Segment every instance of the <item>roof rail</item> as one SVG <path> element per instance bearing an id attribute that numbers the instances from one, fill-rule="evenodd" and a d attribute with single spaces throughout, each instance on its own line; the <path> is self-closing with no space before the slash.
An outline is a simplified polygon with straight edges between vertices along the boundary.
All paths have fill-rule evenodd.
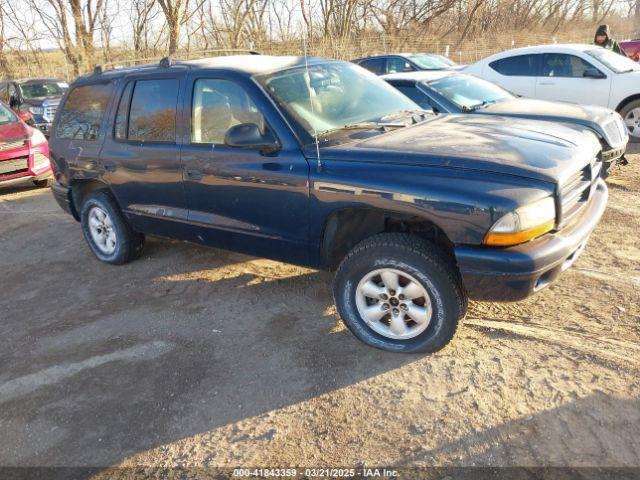
<path id="1" fill-rule="evenodd" d="M 223 52 L 234 53 L 243 53 L 251 55 L 260 55 L 260 52 L 254 50 L 248 49 L 238 49 L 230 48 L 228 49 L 225 48 L 221 49 L 211 49 L 201 50 L 186 52 L 172 56 L 172 58 L 178 58 L 179 55 L 182 60 L 184 56 L 188 57 L 194 55 L 202 57 L 203 55 L 207 55 L 213 53 L 219 53 Z"/>
<path id="2" fill-rule="evenodd" d="M 173 66 L 178 55 L 168 55 L 160 58 L 159 63 L 158 61 L 158 57 L 153 57 L 126 59 L 109 62 L 95 67 L 93 71 L 93 75 L 99 75 L 106 71 L 126 66 L 135 66 L 136 63 L 145 62 L 148 64 L 152 64 L 158 62 L 161 67 L 168 67 Z M 251 55 L 261 55 L 257 51 L 245 49 L 209 49 L 189 52 L 185 52 L 179 55 L 188 57 L 194 55 L 202 57 L 205 54 L 226 52 L 233 53 L 245 53 Z"/>

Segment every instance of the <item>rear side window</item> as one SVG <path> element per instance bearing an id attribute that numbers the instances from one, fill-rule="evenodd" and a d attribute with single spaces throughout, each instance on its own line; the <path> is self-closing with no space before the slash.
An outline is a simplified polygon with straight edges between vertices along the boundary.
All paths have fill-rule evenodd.
<path id="1" fill-rule="evenodd" d="M 373 59 L 365 60 L 359 63 L 359 67 L 360 66 L 376 74 L 384 74 L 386 60 L 383 58 L 375 58 Z"/>
<path id="2" fill-rule="evenodd" d="M 97 140 L 112 90 L 112 83 L 100 83 L 102 84 L 87 85 L 74 88 L 70 93 L 64 104 L 56 130 L 57 138 L 89 140 Z"/>
<path id="3" fill-rule="evenodd" d="M 178 79 L 154 79 L 150 80 L 136 80 L 133 91 L 129 113 L 128 130 L 127 139 L 135 141 L 152 142 L 175 143 L 176 131 L 176 112 L 179 83 Z"/>
<path id="4" fill-rule="evenodd" d="M 501 59 L 490 63 L 489 66 L 500 74 L 508 76 L 537 76 L 537 63 L 538 55 L 520 55 Z"/>

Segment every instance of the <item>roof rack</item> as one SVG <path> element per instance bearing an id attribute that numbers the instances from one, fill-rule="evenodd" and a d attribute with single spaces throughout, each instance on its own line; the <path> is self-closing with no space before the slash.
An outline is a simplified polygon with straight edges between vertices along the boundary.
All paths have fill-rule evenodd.
<path id="1" fill-rule="evenodd" d="M 173 65 L 178 56 L 174 55 L 160 57 L 159 63 L 157 57 L 138 58 L 121 60 L 109 62 L 95 67 L 93 71 L 93 75 L 99 75 L 108 70 L 116 69 L 128 65 L 133 66 L 137 63 L 142 62 L 146 62 L 150 65 L 157 64 L 161 67 L 167 68 Z M 256 51 L 247 49 L 210 49 L 206 50 L 202 50 L 189 52 L 185 52 L 180 55 L 181 57 L 185 55 L 188 57 L 194 55 L 198 55 L 201 59 L 206 54 L 226 52 L 233 53 L 245 53 L 251 55 L 260 55 L 260 53 Z M 189 58 L 180 58 L 185 60 Z"/>

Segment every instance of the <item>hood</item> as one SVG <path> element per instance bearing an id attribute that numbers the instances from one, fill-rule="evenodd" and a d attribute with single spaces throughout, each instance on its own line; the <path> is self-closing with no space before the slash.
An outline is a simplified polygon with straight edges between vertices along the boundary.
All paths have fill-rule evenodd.
<path id="1" fill-rule="evenodd" d="M 321 148 L 320 158 L 361 162 L 381 162 L 461 169 L 520 176 L 553 183 L 560 183 L 592 161 L 598 154 L 600 146 L 595 136 L 572 128 L 546 122 L 482 115 L 442 115 L 425 122 L 361 140 L 356 140 L 349 143 Z"/>
<path id="2" fill-rule="evenodd" d="M 17 121 L 9 124 L 0 125 L 0 142 L 28 137 L 30 132 L 27 125 L 20 121 Z"/>

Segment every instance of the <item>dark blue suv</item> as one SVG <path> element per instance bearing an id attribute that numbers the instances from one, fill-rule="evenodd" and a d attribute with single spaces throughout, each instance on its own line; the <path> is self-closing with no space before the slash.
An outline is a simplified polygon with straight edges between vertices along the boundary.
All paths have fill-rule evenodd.
<path id="1" fill-rule="evenodd" d="M 341 318 L 358 338 L 375 347 L 402 352 L 430 352 L 443 347 L 452 337 L 470 299 L 505 301 L 519 300 L 547 286 L 578 257 L 606 207 L 607 189 L 599 176 L 599 144 L 595 136 L 547 122 L 462 115 L 435 116 L 423 110 L 384 81 L 352 63 L 319 59 L 249 55 L 179 62 L 164 59 L 160 64 L 100 72 L 78 79 L 65 96 L 56 117 L 50 145 L 56 181 L 52 189 L 59 204 L 79 221 L 88 246 L 100 261 L 122 264 L 140 256 L 146 234 L 175 238 L 336 272 L 334 294 Z"/>

